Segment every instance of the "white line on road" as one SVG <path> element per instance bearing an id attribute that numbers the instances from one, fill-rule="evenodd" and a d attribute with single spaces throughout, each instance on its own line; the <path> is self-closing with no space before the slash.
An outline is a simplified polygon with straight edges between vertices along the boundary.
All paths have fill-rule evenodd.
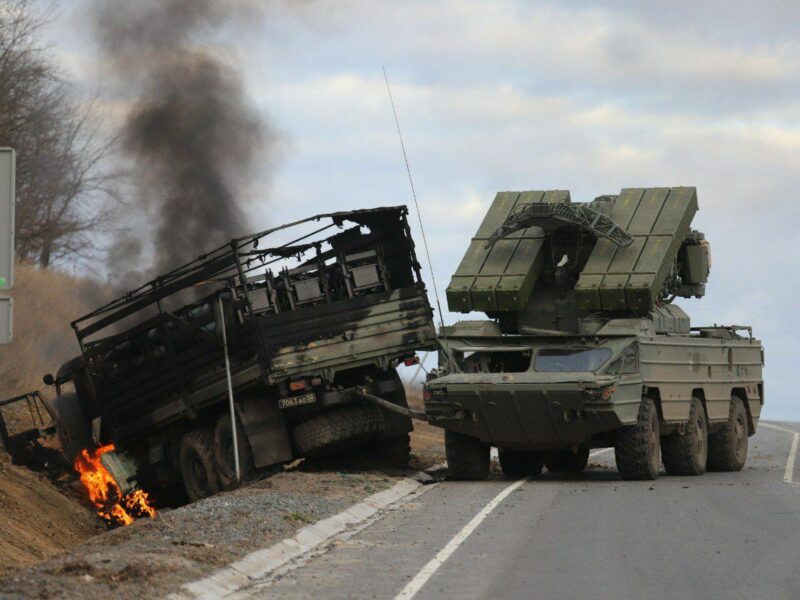
<path id="1" fill-rule="evenodd" d="M 170 596 L 170 600 L 216 600 L 249 596 L 247 589 L 268 577 L 270 573 L 290 567 L 292 562 L 330 542 L 337 536 L 348 531 L 358 531 L 360 526 L 379 516 L 381 512 L 425 489 L 419 481 L 403 478 L 392 487 L 372 495 L 342 512 L 302 528 L 293 536 L 264 549 L 254 551 L 243 558 L 199 580 L 184 584 L 180 590 Z"/>
<path id="2" fill-rule="evenodd" d="M 437 553 L 417 574 L 403 589 L 395 598 L 395 600 L 408 600 L 412 598 L 418 593 L 431 577 L 463 543 L 498 505 L 510 494 L 529 480 L 525 478 L 515 482 L 504 489 L 496 496 L 463 528 L 452 538 L 448 544 Z"/>
<path id="3" fill-rule="evenodd" d="M 793 435 L 784 475 L 784 483 L 796 484 L 793 480 L 794 469 L 799 439 L 800 441 L 800 433 L 786 428 L 762 422 L 761 421 L 760 425 L 769 429 L 789 433 Z"/>
<path id="4" fill-rule="evenodd" d="M 605 448 L 603 449 L 597 450 L 590 453 L 590 458 L 593 457 L 597 456 L 604 453 L 614 450 L 614 448 Z"/>
<path id="5" fill-rule="evenodd" d="M 615 448 L 606 448 L 597 450 L 590 453 L 590 458 L 613 450 Z M 490 455 L 494 459 L 499 459 L 499 455 L 497 447 L 492 447 Z"/>

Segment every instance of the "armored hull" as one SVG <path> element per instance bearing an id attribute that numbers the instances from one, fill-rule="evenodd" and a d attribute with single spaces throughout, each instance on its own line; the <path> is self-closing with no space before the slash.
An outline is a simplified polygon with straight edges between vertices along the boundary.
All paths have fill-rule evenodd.
<path id="1" fill-rule="evenodd" d="M 710 432 L 727 422 L 732 397 L 740 397 L 746 406 L 748 432 L 755 432 L 763 403 L 762 348 L 759 340 L 739 336 L 725 328 L 704 329 L 692 335 L 659 335 L 654 332 L 600 339 L 582 337 L 514 336 L 512 346 L 501 336 L 491 339 L 460 336 L 458 324 L 450 329 L 446 344 L 456 357 L 470 346 L 479 349 L 469 356 L 471 372 L 457 372 L 433 379 L 426 384 L 425 407 L 435 424 L 478 438 L 486 444 L 516 450 L 569 450 L 613 446 L 613 433 L 621 427 L 636 424 L 642 395 L 656 399 L 664 434 L 688 422 L 693 398 L 701 398 Z M 591 371 L 563 371 L 570 365 L 562 363 L 543 364 L 540 355 L 570 348 L 581 354 L 599 353 L 597 368 Z M 501 372 L 486 372 L 477 369 L 492 368 L 494 356 L 517 353 L 516 368 L 510 371 L 511 361 L 503 363 Z M 584 360 L 584 366 L 594 366 Z"/>

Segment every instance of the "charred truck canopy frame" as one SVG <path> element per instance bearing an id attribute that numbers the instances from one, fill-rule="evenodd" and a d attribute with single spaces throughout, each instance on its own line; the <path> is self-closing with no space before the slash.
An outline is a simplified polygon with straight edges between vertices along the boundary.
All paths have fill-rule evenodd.
<path id="1" fill-rule="evenodd" d="M 435 328 L 408 224 L 406 206 L 323 214 L 239 238 L 132 291 L 72 323 L 83 355 L 61 367 L 55 379 L 59 397 L 56 403 L 70 454 L 91 443 L 115 443 L 129 469 L 114 476 L 157 487 L 182 481 L 191 499 L 203 497 L 230 482 L 232 446 L 222 328 L 227 334 L 241 451 L 249 466 L 263 467 L 300 456 L 318 455 L 359 441 L 381 439 L 394 459 L 407 457 L 409 418 L 365 404 L 356 392 L 363 389 L 406 407 L 404 390 L 394 369 L 401 361 L 412 360 L 416 351 L 435 348 Z M 74 383 L 74 394 L 63 388 L 67 381 Z"/>

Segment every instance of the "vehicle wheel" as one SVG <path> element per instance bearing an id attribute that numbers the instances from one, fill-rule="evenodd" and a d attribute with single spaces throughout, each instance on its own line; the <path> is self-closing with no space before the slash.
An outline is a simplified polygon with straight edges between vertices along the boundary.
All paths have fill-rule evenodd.
<path id="1" fill-rule="evenodd" d="M 400 469 L 406 469 L 409 465 L 411 449 L 410 448 L 410 435 L 408 433 L 397 436 L 394 436 L 382 439 L 377 442 L 377 448 L 378 454 L 382 462 L 391 468 Z"/>
<path id="2" fill-rule="evenodd" d="M 707 466 L 709 471 L 740 471 L 746 462 L 749 430 L 746 409 L 742 400 L 737 397 L 733 397 L 730 404 L 728 420 L 722 429 L 710 435 L 708 441 L 708 457 Z"/>
<path id="3" fill-rule="evenodd" d="M 556 473 L 578 473 L 584 471 L 588 463 L 589 453 L 589 448 L 580 448 L 576 453 L 570 450 L 550 452 L 545 459 L 545 464 L 549 472 Z"/>
<path id="4" fill-rule="evenodd" d="M 219 482 L 223 489 L 233 489 L 236 485 L 233 437 L 230 415 L 226 413 L 218 419 L 214 433 L 214 456 Z M 245 480 L 254 468 L 252 453 L 243 428 L 237 418 L 237 444 L 239 448 L 240 472 L 241 480 Z"/>
<path id="5" fill-rule="evenodd" d="M 482 442 L 478 438 L 450 431 L 445 431 L 445 445 L 447 462 L 451 479 L 460 480 L 484 480 L 488 478 L 490 463 L 490 447 Z"/>
<path id="6" fill-rule="evenodd" d="M 544 457 L 541 452 L 533 451 L 520 451 L 516 450 L 498 449 L 500 466 L 504 474 L 511 477 L 536 476 L 540 475 L 542 471 L 544 463 Z"/>
<path id="7" fill-rule="evenodd" d="M 661 442 L 662 459 L 666 472 L 670 475 L 700 475 L 705 473 L 708 454 L 708 429 L 706 417 L 701 401 L 697 398 L 692 398 L 689 419 L 682 436 L 678 432 L 662 437 Z"/>
<path id="8" fill-rule="evenodd" d="M 640 407 L 636 425 L 626 426 L 618 431 L 615 447 L 615 455 L 618 472 L 623 479 L 630 480 L 652 480 L 657 479 L 660 465 L 660 431 L 657 411 L 654 401 L 649 398 L 643 398 Z"/>
<path id="9" fill-rule="evenodd" d="M 183 483 L 190 501 L 196 501 L 210 496 L 220 491 L 220 486 L 214 459 L 214 436 L 210 429 L 195 429 L 184 435 L 180 449 L 180 466 Z"/>
<path id="10" fill-rule="evenodd" d="M 301 423 L 295 427 L 292 434 L 296 452 L 299 456 L 312 457 L 323 455 L 375 438 L 385 430 L 385 423 L 381 409 L 373 405 L 355 404 L 340 407 Z"/>

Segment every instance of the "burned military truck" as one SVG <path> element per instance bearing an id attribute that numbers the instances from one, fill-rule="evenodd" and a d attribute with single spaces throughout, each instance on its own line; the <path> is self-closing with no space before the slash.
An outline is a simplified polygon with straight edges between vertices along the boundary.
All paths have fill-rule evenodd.
<path id="1" fill-rule="evenodd" d="M 729 326 L 694 327 L 674 298 L 702 298 L 710 269 L 710 247 L 703 234 L 690 228 L 698 206 L 695 187 L 623 189 L 617 196 L 602 196 L 589 203 L 572 203 L 568 191 L 505 192 L 498 194 L 446 290 L 449 309 L 458 312 L 482 311 L 492 320 L 459 322 L 440 331 L 440 368 L 424 387 L 425 410 L 432 422 L 446 429 L 446 453 L 451 475 L 463 479 L 482 479 L 488 475 L 491 445 L 497 447 L 502 470 L 509 475 L 539 475 L 545 465 L 550 472 L 579 472 L 586 467 L 590 449 L 614 447 L 619 474 L 626 479 L 655 479 L 662 463 L 668 474 L 698 475 L 708 470 L 741 470 L 746 458 L 748 437 L 755 432 L 764 398 L 762 374 L 763 348 L 749 327 Z"/>
<path id="2" fill-rule="evenodd" d="M 391 464 L 402 467 L 408 460 L 410 419 L 364 402 L 355 392 L 367 390 L 400 406 L 406 406 L 404 389 L 395 369 L 399 363 L 415 361 L 415 351 L 435 348 L 435 328 L 407 220 L 407 209 L 403 206 L 325 214 L 237 239 L 130 292 L 72 323 L 83 354 L 45 379 L 58 389 L 54 406 L 65 451 L 70 459 L 87 446 L 114 444 L 115 450 L 102 457 L 124 494 L 136 484 L 152 491 L 182 484 L 191 499 L 203 498 L 235 483 L 236 451 L 242 473 L 301 457 L 316 456 L 366 441 Z"/>

